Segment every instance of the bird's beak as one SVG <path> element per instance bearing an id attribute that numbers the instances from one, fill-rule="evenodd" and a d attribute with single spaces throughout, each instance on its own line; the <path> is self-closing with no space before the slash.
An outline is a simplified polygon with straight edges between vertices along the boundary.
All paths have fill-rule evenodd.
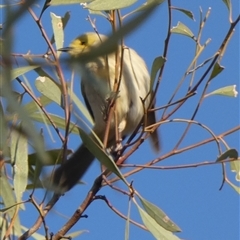
<path id="1" fill-rule="evenodd" d="M 63 47 L 65 48 L 61 48 L 56 51 L 66 52 L 68 52 L 73 49 L 70 47 Z"/>

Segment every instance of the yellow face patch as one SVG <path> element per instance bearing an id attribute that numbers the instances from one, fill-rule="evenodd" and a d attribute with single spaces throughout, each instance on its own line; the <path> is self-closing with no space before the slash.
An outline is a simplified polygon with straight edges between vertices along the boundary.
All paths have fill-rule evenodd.
<path id="1" fill-rule="evenodd" d="M 87 33 L 89 34 L 85 34 L 81 35 L 74 40 L 72 42 L 70 45 L 71 50 L 69 51 L 70 55 L 71 55 L 75 56 L 88 51 L 92 48 L 101 43 L 101 41 L 96 33 Z"/>

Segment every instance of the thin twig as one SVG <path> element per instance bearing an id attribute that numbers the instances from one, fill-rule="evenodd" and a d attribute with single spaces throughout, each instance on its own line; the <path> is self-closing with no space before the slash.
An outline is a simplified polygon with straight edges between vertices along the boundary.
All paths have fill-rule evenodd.
<path id="1" fill-rule="evenodd" d="M 59 200 L 60 196 L 61 195 L 55 194 L 53 196 L 45 208 L 42 213 L 38 218 L 32 227 L 27 230 L 22 236 L 20 236 L 18 240 L 25 240 L 32 236 L 40 227 L 45 217 L 56 203 Z"/>
<path id="2" fill-rule="evenodd" d="M 129 218 L 123 214 L 114 207 L 113 206 L 108 199 L 104 196 L 95 196 L 97 197 L 93 200 L 95 200 L 99 199 L 104 201 L 110 209 L 120 217 L 126 220 Z M 136 226 L 139 227 L 144 230 L 148 231 L 148 230 L 144 225 L 140 224 L 139 223 L 134 221 L 131 219 L 129 219 L 130 222 Z"/>
<path id="3" fill-rule="evenodd" d="M 211 142 L 216 140 L 214 139 L 216 138 L 211 137 L 195 144 L 176 150 L 174 152 L 172 151 L 163 155 L 160 157 L 150 161 L 143 166 L 147 167 L 145 166 L 151 166 L 170 157 L 174 155 L 180 154 L 184 152 Z M 236 127 L 229 130 L 215 137 L 218 138 L 220 139 L 237 131 L 240 131 L 240 126 L 236 126 Z M 138 167 L 124 174 L 123 173 L 124 177 L 128 177 L 142 170 L 144 168 L 142 167 Z M 114 178 L 109 180 L 109 181 L 111 184 L 119 180 L 118 176 Z M 126 156 L 125 155 L 121 157 L 128 157 L 128 153 L 126 153 Z M 105 185 L 104 183 L 103 185 Z"/>
<path id="4" fill-rule="evenodd" d="M 23 81 L 22 81 L 17 77 L 16 79 L 21 85 L 24 89 L 30 96 L 42 111 L 45 115 L 55 130 L 62 142 L 64 142 L 65 141 L 60 131 L 51 118 L 45 109 L 42 105 L 40 101 L 36 98 L 29 88 L 27 87 Z"/>
<path id="5" fill-rule="evenodd" d="M 102 184 L 102 175 L 100 175 L 100 176 L 96 178 L 91 188 L 86 197 L 82 203 L 75 212 L 72 216 L 67 222 L 52 238 L 52 240 L 58 240 L 62 238 L 77 222 L 81 219 L 82 215 L 87 208 L 94 199 L 94 198 L 99 190 L 101 189 Z"/>
<path id="6" fill-rule="evenodd" d="M 163 170 L 174 170 L 181 169 L 192 168 L 204 166 L 214 165 L 231 162 L 238 161 L 240 160 L 240 158 L 236 159 L 228 159 L 221 161 L 216 161 L 216 159 L 211 161 L 204 161 L 192 164 L 186 164 L 171 166 L 149 166 L 138 164 L 121 164 L 121 167 L 139 167 L 148 169 Z"/>

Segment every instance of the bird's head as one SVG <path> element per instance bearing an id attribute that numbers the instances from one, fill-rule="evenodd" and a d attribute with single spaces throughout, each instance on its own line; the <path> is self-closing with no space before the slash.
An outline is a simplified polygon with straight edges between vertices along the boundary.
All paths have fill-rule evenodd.
<path id="1" fill-rule="evenodd" d="M 106 38 L 106 36 L 99 34 L 98 36 L 98 34 L 94 32 L 90 32 L 79 36 L 70 43 L 69 47 L 58 49 L 60 51 L 67 52 L 72 56 L 78 56 L 82 53 L 85 53 L 96 47 L 103 42 Z"/>

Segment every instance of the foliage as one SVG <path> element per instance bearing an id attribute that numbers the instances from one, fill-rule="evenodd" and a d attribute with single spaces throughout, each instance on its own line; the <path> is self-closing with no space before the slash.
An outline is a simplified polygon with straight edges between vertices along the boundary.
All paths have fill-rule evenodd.
<path id="1" fill-rule="evenodd" d="M 42 10 L 37 14 L 34 9 L 36 1 L 22 1 L 1 5 L 6 20 L 2 26 L 1 53 L 1 78 L 0 125 L 1 137 L 0 141 L 1 157 L 0 195 L 2 200 L 1 231 L 1 239 L 6 239 L 13 235 L 26 239 L 31 236 L 35 239 L 59 239 L 70 231 L 73 225 L 82 218 L 85 211 L 94 200 L 101 199 L 117 214 L 126 219 L 126 227 L 125 238 L 128 239 L 130 223 L 151 232 L 156 239 L 179 239 L 176 234 L 182 230 L 158 207 L 142 197 L 133 184 L 128 182 L 127 177 L 148 168 L 159 169 L 175 169 L 197 167 L 206 165 L 221 164 L 223 171 L 222 186 L 225 182 L 240 194 L 240 189 L 235 183 L 229 180 L 226 165 L 230 164 L 231 170 L 237 174 L 235 179 L 239 181 L 239 159 L 237 150 L 231 148 L 224 138 L 239 131 L 240 125 L 217 134 L 202 121 L 197 121 L 197 115 L 207 97 L 215 95 L 237 97 L 236 85 L 227 86 L 210 92 L 209 87 L 217 79 L 224 69 L 221 63 L 234 32 L 240 20 L 240 15 L 233 21 L 231 1 L 225 1 L 229 14 L 229 28 L 224 37 L 219 48 L 210 56 L 202 60 L 202 54 L 207 52 L 207 47 L 210 42 L 210 38 L 203 43 L 202 35 L 210 14 L 210 10 L 204 13 L 200 10 L 199 30 L 196 35 L 185 23 L 179 22 L 176 26 L 172 26 L 172 19 L 175 13 L 182 13 L 194 21 L 194 13 L 186 9 L 172 6 L 170 1 L 150 0 L 136 7 L 136 1 L 97 0 L 93 1 L 57 1 L 51 0 L 39 5 Z M 51 12 L 52 36 L 46 32 L 43 22 L 46 10 L 58 5 L 78 4 L 84 2 L 85 11 L 89 11 L 88 20 L 92 27 L 93 31 L 98 31 L 96 24 L 92 17 L 96 15 L 107 20 L 112 29 L 112 33 L 107 43 L 102 45 L 95 51 L 84 55 L 80 61 L 111 51 L 117 43 L 123 44 L 124 38 L 141 26 L 153 13 L 164 7 L 170 12 L 165 24 L 167 29 L 162 55 L 157 55 L 153 62 L 151 72 L 151 84 L 155 97 L 161 95 L 161 86 L 167 66 L 168 52 L 171 47 L 171 38 L 176 33 L 178 38 L 187 37 L 195 44 L 195 52 L 182 78 L 178 76 L 179 82 L 164 105 L 151 110 L 162 113 L 156 124 L 145 128 L 138 126 L 141 131 L 135 132 L 124 144 L 115 164 L 108 155 L 96 148 L 88 137 L 88 133 L 93 123 L 91 117 L 82 101 L 73 90 L 73 76 L 69 84 L 66 80 L 65 69 L 73 61 L 56 50 L 64 46 L 64 30 L 67 25 L 72 25 L 69 12 L 60 17 Z M 114 172 L 116 177 L 111 177 L 108 173 L 102 182 L 102 176 L 96 176 L 92 186 L 76 212 L 55 235 L 50 237 L 51 225 L 46 225 L 45 218 L 58 201 L 64 201 L 64 197 L 53 192 L 48 199 L 49 194 L 45 184 L 46 175 L 45 168 L 50 166 L 52 171 L 57 165 L 66 160 L 71 151 L 67 146 L 69 139 L 73 134 L 79 134 L 86 145 L 90 144 L 95 155 L 107 168 Z M 182 134 L 178 136 L 176 145 L 166 153 L 159 155 L 155 160 L 145 159 L 145 164 L 123 164 L 127 159 L 136 152 L 142 143 L 149 137 L 149 133 L 161 126 L 161 129 L 172 122 L 185 124 L 185 128 Z M 46 49 L 39 54 L 33 54 L 39 45 L 36 41 L 36 48 L 27 53 L 13 53 L 14 28 L 18 26 L 22 16 L 31 18 L 36 24 L 46 45 Z M 165 167 L 157 164 L 177 154 L 181 154 L 213 142 L 216 144 L 218 157 L 212 161 L 188 164 Z M 112 207 L 107 198 L 98 194 L 101 188 L 109 186 L 114 191 L 118 191 L 129 198 L 129 203 L 133 203 L 138 210 L 144 225 L 131 219 L 130 209 L 127 217 Z M 31 228 L 26 228 L 21 221 L 19 213 L 26 203 L 32 203 L 39 217 L 33 219 Z M 193 125 L 199 126 L 202 131 L 209 133 L 210 137 L 182 148 L 180 146 L 186 137 L 194 137 L 194 133 L 189 132 Z M 47 150 L 49 142 L 44 131 L 52 138 L 53 130 L 58 137 L 59 141 L 59 148 Z M 194 108 L 190 118 L 181 118 L 177 115 L 188 103 L 193 104 Z M 115 181 L 123 181 L 127 190 L 116 188 Z M 37 75 L 35 82 L 29 81 L 28 74 Z M 45 235 L 36 232 L 42 224 L 44 227 Z M 78 231 L 67 236 L 77 237 L 85 231 Z M 128 171 L 121 171 L 120 167 L 134 167 Z M 29 199 L 23 194 L 31 191 Z M 197 103 L 192 103 L 194 97 L 198 97 Z"/>

